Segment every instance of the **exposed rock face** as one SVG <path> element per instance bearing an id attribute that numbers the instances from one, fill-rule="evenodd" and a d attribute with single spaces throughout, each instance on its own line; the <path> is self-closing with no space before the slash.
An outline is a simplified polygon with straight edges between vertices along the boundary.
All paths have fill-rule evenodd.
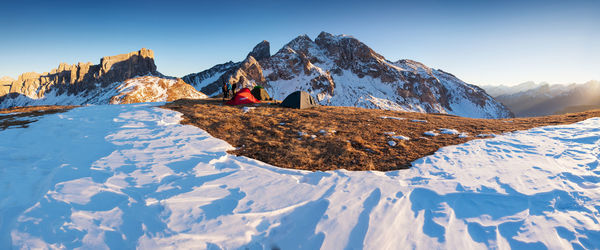
<path id="1" fill-rule="evenodd" d="M 509 110 L 489 96 L 480 88 L 463 82 L 454 76 L 443 71 L 432 69 L 420 63 L 409 60 L 401 60 L 395 63 L 389 61 L 358 40 L 350 36 L 342 35 L 334 36 L 328 33 L 323 32 L 313 41 L 305 35 L 296 38 L 267 60 L 261 61 L 267 82 L 265 87 L 274 98 L 281 99 L 296 90 L 305 90 L 316 96 L 318 101 L 324 105 L 348 106 L 434 113 L 446 113 L 470 117 L 495 118 L 512 116 Z"/>
<path id="2" fill-rule="evenodd" d="M 248 55 L 247 57 L 251 56 L 258 61 L 269 58 L 270 56 L 270 45 L 268 41 L 264 40 L 262 42 L 256 45 L 253 49 Z"/>
<path id="3" fill-rule="evenodd" d="M 5 77 L 0 78 L 0 96 L 3 96 L 9 93 L 10 89 L 10 86 L 14 80 L 13 78 L 7 76 L 3 76 Z"/>
<path id="4" fill-rule="evenodd" d="M 240 82 L 244 85 L 262 84 L 273 98 L 280 99 L 297 90 L 305 90 L 317 97 L 318 102 L 323 105 L 348 106 L 434 113 L 446 113 L 468 117 L 489 118 L 509 117 L 513 115 L 508 109 L 485 93 L 482 89 L 464 82 L 452 75 L 441 70 L 432 69 L 420 63 L 411 60 L 389 61 L 358 40 L 350 36 L 342 35 L 335 36 L 323 31 L 314 41 L 305 35 L 295 38 L 273 55 L 259 60 L 257 65 L 250 59 L 233 66 L 220 77 L 211 83 L 205 81 L 201 91 L 213 96 L 219 94 L 221 84 L 226 80 Z M 263 42 L 251 52 L 249 58 L 256 54 L 257 48 L 264 47 Z M 258 73 L 262 70 L 262 76 Z"/>
<path id="5" fill-rule="evenodd" d="M 183 98 L 207 98 L 204 94 L 200 93 L 191 86 L 180 79 L 175 79 L 162 76 L 155 68 L 153 51 L 145 48 L 135 52 L 101 58 L 100 64 L 94 65 L 90 63 L 81 63 L 70 65 L 63 63 L 48 73 L 41 74 L 33 72 L 21 74 L 18 79 L 11 82 L 9 87 L 2 87 L 4 82 L 0 82 L 0 108 L 6 108 L 16 106 L 41 105 L 71 105 L 94 104 L 125 103 L 167 101 Z"/>
<path id="6" fill-rule="evenodd" d="M 77 94 L 83 91 L 88 91 L 99 86 L 104 87 L 114 82 L 123 81 L 132 77 L 136 76 L 152 74 L 157 74 L 154 58 L 153 51 L 144 48 L 138 51 L 114 56 L 103 57 L 98 65 L 94 65 L 90 63 L 79 63 L 71 65 L 64 63 L 59 64 L 58 68 L 52 70 L 48 73 L 41 74 L 33 72 L 25 73 L 19 76 L 17 80 L 12 82 L 10 88 L 10 92 L 21 94 L 35 99 L 41 98 L 50 90 L 56 91 L 59 94 L 67 93 L 72 95 Z"/>

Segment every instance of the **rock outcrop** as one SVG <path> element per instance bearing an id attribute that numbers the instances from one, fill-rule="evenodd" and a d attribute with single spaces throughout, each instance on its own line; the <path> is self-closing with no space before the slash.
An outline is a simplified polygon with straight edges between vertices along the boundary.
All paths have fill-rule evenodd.
<path id="1" fill-rule="evenodd" d="M 21 94 L 34 99 L 41 98 L 50 90 L 55 91 L 59 95 L 65 93 L 73 95 L 84 91 L 88 91 L 97 87 L 105 87 L 110 84 L 116 82 L 123 81 L 132 77 L 153 74 L 157 74 L 156 67 L 154 63 L 154 55 L 152 50 L 144 48 L 138 51 L 114 56 L 103 57 L 100 61 L 100 64 L 94 65 L 89 62 L 70 65 L 65 63 L 60 63 L 58 67 L 49 72 L 40 74 L 33 72 L 25 73 L 19 76 L 17 80 L 12 82 L 10 86 L 9 92 L 14 93 Z"/>
<path id="2" fill-rule="evenodd" d="M 0 96 L 3 96 L 9 93 L 10 91 L 10 87 L 12 83 L 15 80 L 12 78 L 7 76 L 3 76 L 5 77 L 0 78 Z"/>
<path id="3" fill-rule="evenodd" d="M 158 72 L 154 63 L 154 55 L 151 49 L 142 49 L 135 52 L 113 56 L 103 57 L 99 64 L 85 63 L 79 63 L 71 65 L 64 63 L 59 64 L 58 68 L 42 74 L 31 72 L 20 75 L 18 79 L 7 84 L 8 79 L 0 82 L 0 108 L 5 108 L 17 106 L 40 105 L 72 105 L 95 104 L 109 104 L 145 102 L 170 101 L 182 98 L 200 99 L 207 97 L 182 80 L 163 76 Z"/>

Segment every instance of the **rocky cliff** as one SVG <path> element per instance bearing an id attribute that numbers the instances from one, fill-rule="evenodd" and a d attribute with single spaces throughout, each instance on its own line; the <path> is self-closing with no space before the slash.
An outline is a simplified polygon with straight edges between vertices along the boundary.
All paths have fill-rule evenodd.
<path id="1" fill-rule="evenodd" d="M 71 105 L 121 103 L 116 101 L 113 97 L 118 96 L 126 103 L 137 102 L 167 101 L 173 98 L 185 98 L 187 93 L 192 98 L 205 98 L 205 95 L 197 91 L 183 81 L 162 76 L 158 71 L 154 63 L 154 54 L 152 50 L 144 49 L 126 54 L 102 57 L 99 64 L 85 63 L 79 63 L 71 65 L 61 62 L 57 68 L 43 74 L 32 72 L 22 74 L 15 80 L 9 81 L 8 79 L 0 81 L 0 108 L 4 108 L 16 106 L 39 105 Z M 123 86 L 130 86 L 132 81 L 136 83 L 135 88 L 127 88 Z M 135 78 L 138 76 L 150 76 L 146 78 Z M 166 94 L 170 88 L 171 98 Z M 137 93 L 145 93 L 141 95 Z"/>
<path id="2" fill-rule="evenodd" d="M 132 77 L 157 73 L 155 64 L 153 51 L 144 48 L 138 51 L 114 56 L 103 57 L 100 61 L 100 64 L 95 65 L 89 62 L 70 65 L 65 63 L 60 63 L 57 68 L 42 74 L 31 72 L 22 74 L 14 81 L 10 85 L 9 92 L 21 94 L 34 99 L 42 98 L 48 90 L 53 90 L 59 95 L 64 93 L 73 94 L 77 94 L 83 91 L 87 91 L 99 87 L 105 87 L 109 84 L 116 82 L 123 81 Z"/>
<path id="3" fill-rule="evenodd" d="M 7 76 L 3 76 L 5 77 L 0 78 L 0 97 L 5 95 L 9 93 L 10 91 L 10 87 L 12 83 L 15 80 L 12 78 Z"/>
<path id="4" fill-rule="evenodd" d="M 334 36 L 323 31 L 314 41 L 305 35 L 295 38 L 272 56 L 266 56 L 268 43 L 264 41 L 258 44 L 243 62 L 228 64 L 228 68 L 210 77 L 208 73 L 215 68 L 185 77 L 204 75 L 202 85 L 194 85 L 203 92 L 212 96 L 220 94 L 220 87 L 225 80 L 243 86 L 263 85 L 275 99 L 282 99 L 292 92 L 298 90 L 305 90 L 315 96 L 322 105 L 348 106 L 434 113 L 445 113 L 468 117 L 487 118 L 499 118 L 513 116 L 510 111 L 479 88 L 462 81 L 450 73 L 430 68 L 418 62 L 410 60 L 401 60 L 394 62 L 388 60 L 354 37 L 343 35 Z M 255 61 L 255 56 L 262 58 Z"/>

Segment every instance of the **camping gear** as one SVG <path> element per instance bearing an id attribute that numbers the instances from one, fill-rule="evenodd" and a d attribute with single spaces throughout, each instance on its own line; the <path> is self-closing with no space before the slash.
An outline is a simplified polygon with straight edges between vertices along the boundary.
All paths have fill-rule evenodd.
<path id="1" fill-rule="evenodd" d="M 257 86 L 253 88 L 251 92 L 254 97 L 259 100 L 263 101 L 268 100 L 272 100 L 269 95 L 267 91 L 262 87 L 261 86 Z"/>
<path id="2" fill-rule="evenodd" d="M 280 105 L 284 107 L 294 108 L 301 109 L 309 108 L 319 106 L 313 97 L 308 93 L 304 91 L 296 91 L 287 96 Z"/>
<path id="3" fill-rule="evenodd" d="M 232 99 L 226 102 L 227 105 L 239 105 L 246 104 L 259 103 L 260 101 L 256 99 L 248 88 L 244 88 L 242 89 L 236 93 Z"/>

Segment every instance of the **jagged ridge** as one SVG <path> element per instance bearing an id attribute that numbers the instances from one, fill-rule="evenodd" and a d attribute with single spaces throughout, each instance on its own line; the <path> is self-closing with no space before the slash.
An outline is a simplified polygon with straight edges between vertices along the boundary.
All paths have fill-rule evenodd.
<path id="1" fill-rule="evenodd" d="M 465 83 L 453 75 L 440 70 L 432 69 L 418 62 L 407 60 L 391 62 L 352 36 L 342 35 L 335 36 L 323 31 L 313 42 L 306 34 L 295 38 L 272 56 L 265 56 L 265 41 L 258 44 L 243 62 L 235 63 L 230 62 L 227 69 L 218 71 L 219 77 L 213 81 L 214 68 L 193 75 L 198 76 L 203 75 L 199 84 L 195 84 L 196 88 L 209 95 L 214 96 L 220 94 L 220 87 L 226 80 L 241 87 L 253 86 L 257 84 L 263 85 L 274 98 L 281 99 L 296 90 L 306 90 L 315 96 L 322 105 L 348 106 L 434 113 L 445 113 L 469 117 L 488 118 L 512 117 L 512 113 L 508 109 L 488 95 L 481 88 Z M 261 60 L 253 59 L 259 53 Z"/>
<path id="2" fill-rule="evenodd" d="M 0 108 L 5 108 L 17 106 L 40 105 L 72 105 L 122 103 L 164 101 L 172 100 L 180 98 L 205 98 L 206 96 L 181 80 L 163 76 L 158 72 L 154 63 L 154 54 L 152 50 L 143 48 L 141 50 L 125 54 L 103 57 L 98 64 L 94 65 L 89 62 L 70 65 L 62 62 L 57 68 L 42 74 L 31 72 L 20 75 L 17 80 L 3 78 L 0 82 Z"/>

